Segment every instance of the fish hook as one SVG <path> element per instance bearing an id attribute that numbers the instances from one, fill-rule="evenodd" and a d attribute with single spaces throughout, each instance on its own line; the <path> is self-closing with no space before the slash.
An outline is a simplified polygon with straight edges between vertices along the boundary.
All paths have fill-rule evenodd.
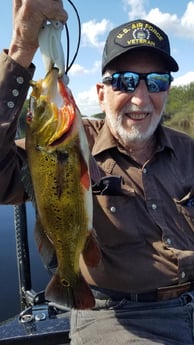
<path id="1" fill-rule="evenodd" d="M 76 50 L 73 57 L 71 62 L 69 62 L 70 50 L 70 39 L 69 30 L 67 24 L 63 25 L 60 21 L 52 20 L 50 22 L 44 21 L 38 37 L 40 49 L 44 65 L 47 73 L 52 67 L 56 66 L 59 71 L 59 77 L 64 77 L 64 81 L 67 85 L 69 81 L 67 74 L 74 62 L 77 56 L 80 45 L 81 37 L 81 24 L 79 14 L 75 6 L 71 0 L 67 0 L 75 12 L 78 25 L 78 37 Z M 67 44 L 66 65 L 65 64 L 65 60 L 63 48 L 61 40 L 61 35 L 64 27 L 65 27 L 65 31 Z"/>

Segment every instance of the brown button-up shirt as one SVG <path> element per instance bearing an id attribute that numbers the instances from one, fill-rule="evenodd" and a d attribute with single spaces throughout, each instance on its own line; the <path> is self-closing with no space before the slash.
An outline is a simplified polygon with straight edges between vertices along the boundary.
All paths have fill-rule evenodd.
<path id="1" fill-rule="evenodd" d="M 81 260 L 82 271 L 88 282 L 106 288 L 110 288 L 134 293 L 150 291 L 158 287 L 194 280 L 194 141 L 185 135 L 159 125 L 157 132 L 157 146 L 152 159 L 141 166 L 134 161 L 124 149 L 119 146 L 112 136 L 105 121 L 84 119 L 84 123 L 91 150 L 99 166 L 103 181 L 98 185 L 93 185 L 94 199 L 94 227 L 97 233 L 102 255 L 101 261 L 98 267 L 92 268 L 86 267 Z M 28 89 L 28 84 L 32 72 L 23 69 L 2 54 L 0 58 L 1 67 L 0 74 L 0 183 L 0 203 L 14 203 L 23 201 L 26 197 L 23 186 L 20 180 L 20 166 L 25 157 L 25 151 L 16 147 L 13 142 L 16 129 L 16 118 Z M 12 91 L 17 88 L 22 94 L 18 97 L 14 96 Z M 16 75 L 23 78 L 23 86 L 17 84 L 17 79 Z M 7 105 L 11 100 L 15 103 L 14 107 Z M 8 73 L 7 79 L 2 78 Z"/>
<path id="2" fill-rule="evenodd" d="M 6 51 L 3 51 L 0 55 L 0 203 L 9 203 L 11 204 L 23 201 L 26 197 L 20 178 L 20 167 L 24 156 L 25 158 L 25 152 L 17 148 L 14 142 L 17 124 L 17 119 L 24 103 L 29 87 L 29 82 L 32 78 L 34 71 L 34 67 L 32 64 L 28 70 L 23 68 L 15 62 L 7 55 Z"/>
<path id="3" fill-rule="evenodd" d="M 108 288 L 113 287 L 119 290 L 134 292 L 148 291 L 160 286 L 186 282 L 194 279 L 194 141 L 185 135 L 168 128 L 160 126 L 157 131 L 157 147 L 152 159 L 142 166 L 138 164 L 116 143 L 104 121 L 85 121 L 85 126 L 92 149 L 93 154 L 104 176 L 122 176 L 121 189 L 118 194 L 108 195 L 105 190 L 94 195 L 95 212 L 94 217 L 94 227 L 97 231 L 103 255 L 100 269 L 90 269 L 89 272 L 94 280 L 100 285 Z"/>

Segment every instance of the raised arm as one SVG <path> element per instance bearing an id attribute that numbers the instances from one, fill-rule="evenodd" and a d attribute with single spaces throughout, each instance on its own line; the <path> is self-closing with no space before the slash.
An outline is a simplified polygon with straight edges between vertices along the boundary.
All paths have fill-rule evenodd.
<path id="1" fill-rule="evenodd" d="M 32 79 L 35 67 L 32 63 L 33 58 L 38 48 L 38 36 L 42 23 L 46 19 L 56 19 L 65 22 L 67 18 L 67 14 L 63 8 L 62 0 L 13 0 L 13 32 L 9 50 L 4 50 L 0 55 L 0 146 L 0 203 L 15 203 L 22 202 L 26 197 L 20 177 L 20 170 L 22 163 L 25 158 L 25 151 L 17 147 L 14 143 L 17 126 L 17 120 L 21 110 L 27 94 L 29 86 L 29 80 Z"/>

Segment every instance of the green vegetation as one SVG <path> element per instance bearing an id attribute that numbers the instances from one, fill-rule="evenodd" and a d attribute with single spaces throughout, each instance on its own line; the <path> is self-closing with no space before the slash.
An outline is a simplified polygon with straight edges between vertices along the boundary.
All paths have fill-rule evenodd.
<path id="1" fill-rule="evenodd" d="M 163 119 L 164 124 L 168 126 L 187 133 L 189 135 L 194 138 L 194 83 L 185 86 L 173 87 L 171 88 Z M 19 126 L 18 126 L 20 137 L 23 137 L 25 134 L 25 119 L 28 109 L 29 104 L 29 100 L 26 100 L 20 117 Z M 104 113 L 102 113 L 92 115 L 97 118 L 104 118 Z"/>
<path id="2" fill-rule="evenodd" d="M 168 126 L 185 132 L 194 138 L 194 83 L 185 86 L 173 87 L 171 88 L 164 116 L 164 123 Z"/>

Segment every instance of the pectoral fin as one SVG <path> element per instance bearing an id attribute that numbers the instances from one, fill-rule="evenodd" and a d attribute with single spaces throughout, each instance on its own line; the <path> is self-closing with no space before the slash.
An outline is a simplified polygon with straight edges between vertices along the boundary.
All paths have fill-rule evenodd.
<path id="1" fill-rule="evenodd" d="M 57 265 L 57 261 L 54 247 L 53 245 L 45 233 L 37 214 L 37 219 L 35 228 L 34 233 L 35 239 L 38 249 L 38 251 L 44 264 L 49 271 L 53 271 L 53 269 L 55 269 Z"/>
<path id="2" fill-rule="evenodd" d="M 90 177 L 87 164 L 86 163 L 84 159 L 84 158 L 81 157 L 80 161 L 81 169 L 81 173 L 80 182 L 83 187 L 87 190 L 89 190 L 91 182 L 90 181 Z"/>
<path id="3" fill-rule="evenodd" d="M 89 234 L 82 254 L 85 262 L 87 266 L 95 267 L 96 266 L 99 264 L 101 258 L 101 254 L 99 245 L 94 231 L 92 229 Z"/>

